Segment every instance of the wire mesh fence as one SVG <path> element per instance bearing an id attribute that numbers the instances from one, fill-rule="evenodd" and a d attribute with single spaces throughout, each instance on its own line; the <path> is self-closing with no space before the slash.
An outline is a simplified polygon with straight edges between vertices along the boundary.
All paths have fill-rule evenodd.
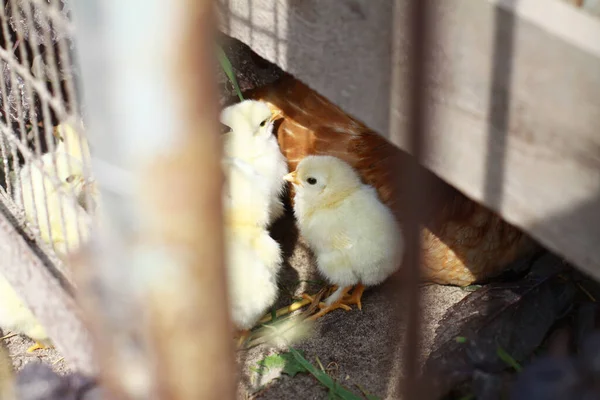
<path id="1" fill-rule="evenodd" d="M 0 275 L 1 324 L 6 333 L 25 334 L 35 341 L 28 352 L 54 345 L 81 370 L 92 371 L 89 353 L 80 350 L 89 346 L 89 339 L 83 326 L 81 313 L 74 300 L 75 286 L 69 257 L 77 253 L 89 237 L 96 210 L 97 189 L 90 171 L 90 154 L 79 107 L 74 57 L 73 25 L 68 5 L 62 1 L 37 1 L 5 0 L 0 8 L 0 97 L 0 154 L 2 161 L 0 172 L 0 206 L 2 210 L 2 271 Z"/>
<path id="2" fill-rule="evenodd" d="M 72 52 L 74 48 L 72 34 L 73 28 L 67 4 L 60 1 L 15 1 L 5 0 L 1 9 L 2 39 L 0 53 L 2 68 L 1 90 L 2 138 L 0 150 L 2 155 L 2 201 L 41 248 L 51 248 L 63 258 L 89 236 L 89 219 L 95 209 L 91 193 L 95 190 L 90 171 L 89 149 L 83 133 L 83 127 L 78 104 Z"/>

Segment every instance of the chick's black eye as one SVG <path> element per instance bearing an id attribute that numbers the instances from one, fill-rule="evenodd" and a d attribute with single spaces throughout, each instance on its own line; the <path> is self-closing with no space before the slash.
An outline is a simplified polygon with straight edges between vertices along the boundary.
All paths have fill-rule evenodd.
<path id="1" fill-rule="evenodd" d="M 313 185 L 317 183 L 317 179 L 313 178 L 314 177 L 311 177 L 307 178 L 307 183 L 310 183 L 308 184 Z"/>
<path id="2" fill-rule="evenodd" d="M 268 121 L 268 119 L 263 120 L 260 124 L 260 128 L 261 127 L 267 126 L 266 125 Z"/>
<path id="3" fill-rule="evenodd" d="M 74 175 L 71 175 L 67 177 L 66 180 L 67 183 L 72 183 L 74 181 L 75 177 Z"/>

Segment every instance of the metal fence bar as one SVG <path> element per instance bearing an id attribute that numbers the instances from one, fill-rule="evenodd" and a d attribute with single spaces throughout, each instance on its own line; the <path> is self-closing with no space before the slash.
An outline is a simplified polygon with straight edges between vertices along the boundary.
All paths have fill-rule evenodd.
<path id="1" fill-rule="evenodd" d="M 229 317 L 223 260 L 221 197 L 222 175 L 220 168 L 221 147 L 218 134 L 216 85 L 210 63 L 214 57 L 212 1 L 170 1 L 168 8 L 159 0 L 100 0 L 74 3 L 86 104 L 90 122 L 89 139 L 94 149 L 92 167 L 101 191 L 104 225 L 93 243 L 94 263 L 91 276 L 82 278 L 82 286 L 86 286 L 86 304 L 95 335 L 101 374 L 111 398 L 210 399 L 230 399 L 234 397 L 233 340 Z"/>
<path id="2" fill-rule="evenodd" d="M 406 325 L 406 333 L 402 350 L 403 364 L 403 376 L 400 382 L 401 387 L 399 392 L 404 400 L 423 400 L 425 393 L 422 386 L 418 384 L 421 328 L 420 317 L 421 300 L 419 291 L 421 259 L 421 229 L 424 218 L 425 203 L 429 200 L 425 197 L 425 182 L 421 161 L 427 150 L 428 110 L 427 86 L 429 46 L 431 40 L 430 5 L 428 0 L 414 0 L 409 2 L 406 21 L 399 21 L 399 7 L 408 7 L 396 1 L 395 19 L 394 24 L 402 24 L 407 27 L 409 69 L 406 77 L 393 76 L 394 84 L 403 86 L 408 90 L 393 90 L 394 96 L 406 96 L 410 99 L 406 111 L 406 123 L 402 124 L 399 114 L 390 113 L 392 116 L 390 137 L 400 143 L 398 136 L 402 131 L 407 132 L 407 149 L 413 156 L 412 161 L 406 164 L 406 170 L 399 172 L 402 188 L 402 202 L 408 208 L 402 226 L 404 235 L 406 254 L 402 268 L 404 269 L 399 289 L 404 292 L 405 300 L 401 309 L 402 320 Z M 392 98 L 391 111 L 396 104 L 401 104 L 401 100 Z"/>

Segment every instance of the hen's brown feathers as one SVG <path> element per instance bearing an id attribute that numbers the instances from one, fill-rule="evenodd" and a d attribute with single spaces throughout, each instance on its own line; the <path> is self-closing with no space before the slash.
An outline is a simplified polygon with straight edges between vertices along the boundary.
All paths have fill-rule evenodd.
<path id="1" fill-rule="evenodd" d="M 402 171 L 410 156 L 327 100 L 293 77 L 285 76 L 273 84 L 247 93 L 246 97 L 266 102 L 283 113 L 283 118 L 276 128 L 276 132 L 281 150 L 288 160 L 290 170 L 294 170 L 301 159 L 312 154 L 326 154 L 341 158 L 358 170 L 364 182 L 375 187 L 382 201 L 390 207 L 400 222 L 404 219 L 403 198 L 399 183 L 398 171 Z M 427 218 L 422 229 L 423 277 L 428 282 L 465 286 L 498 274 L 512 261 L 534 248 L 532 240 L 516 228 L 503 221 L 498 215 L 468 198 L 433 174 L 423 169 L 424 183 L 428 196 Z"/>

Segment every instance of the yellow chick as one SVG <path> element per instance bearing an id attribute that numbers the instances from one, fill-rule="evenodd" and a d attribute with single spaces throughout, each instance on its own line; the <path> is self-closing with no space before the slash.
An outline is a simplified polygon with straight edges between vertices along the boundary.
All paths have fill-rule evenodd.
<path id="1" fill-rule="evenodd" d="M 85 183 L 82 164 L 76 159 L 63 152 L 44 154 L 41 159 L 27 164 L 20 170 L 15 192 L 15 201 L 20 202 L 22 195 L 23 206 L 26 217 L 39 228 L 42 240 L 52 245 L 57 254 L 61 257 L 78 248 L 81 242 L 88 239 L 91 220 L 84 208 L 77 202 L 77 198 L 82 193 Z"/>
<path id="2" fill-rule="evenodd" d="M 380 201 L 374 188 L 363 183 L 355 170 L 347 163 L 336 157 L 330 156 L 308 156 L 299 163 L 295 171 L 285 176 L 285 179 L 293 184 L 296 192 L 295 196 L 294 212 L 300 232 L 316 255 L 318 271 L 339 288 L 326 300 L 322 310 L 310 318 L 314 320 L 337 308 L 350 309 L 348 304 L 356 304 L 361 309 L 361 298 L 365 287 L 380 284 L 400 267 L 403 250 L 401 231 L 391 211 Z M 355 286 L 352 296 L 348 298 L 348 292 Z"/>
<path id="3" fill-rule="evenodd" d="M 0 326 L 4 329 L 10 330 L 12 332 L 25 335 L 33 339 L 36 343 L 27 349 L 28 353 L 51 346 L 51 342 L 47 335 L 45 330 L 19 296 L 4 276 L 0 273 Z"/>
<path id="4" fill-rule="evenodd" d="M 23 206 L 27 219 L 38 226 L 42 240 L 53 246 L 58 256 L 64 259 L 68 253 L 76 250 L 81 242 L 88 239 L 91 221 L 89 216 L 77 202 L 75 197 L 82 191 L 84 182 L 81 163 L 65 153 L 46 153 L 40 159 L 26 165 L 19 171 L 15 194 L 15 200 L 19 203 L 22 195 Z M 35 340 L 36 344 L 29 348 L 28 352 L 49 346 L 50 342 L 43 328 L 4 277 L 0 275 L 0 325 L 16 333 L 23 334 Z"/>
<path id="5" fill-rule="evenodd" d="M 224 191 L 225 248 L 228 283 L 232 319 L 237 329 L 241 331 L 241 340 L 247 336 L 248 332 L 274 303 L 278 295 L 277 278 L 282 262 L 281 250 L 279 244 L 271 238 L 266 228 L 268 217 L 268 211 L 264 206 L 266 180 L 254 170 L 251 165 L 241 160 L 229 158 L 223 161 L 226 179 Z"/>
<path id="6" fill-rule="evenodd" d="M 284 206 L 282 200 L 282 195 L 285 189 L 284 175 L 288 173 L 287 161 L 281 152 L 276 138 L 273 134 L 273 124 L 280 114 L 271 112 L 266 103 L 260 101 L 246 100 L 228 107 L 223 110 L 220 117 L 221 122 L 232 130 L 224 135 L 224 150 L 225 156 L 239 159 L 249 164 L 261 175 L 265 177 L 267 184 L 266 188 L 268 196 L 266 206 L 269 213 L 269 225 L 284 214 Z"/>
<path id="7" fill-rule="evenodd" d="M 83 174 L 83 162 L 89 160 L 89 151 L 85 139 L 81 141 L 76 132 L 69 126 L 62 126 L 62 129 L 57 129 L 61 134 L 59 143 L 54 152 L 44 154 L 39 161 L 27 163 L 18 173 L 18 177 L 15 183 L 15 198 L 17 202 L 23 201 L 23 206 L 27 219 L 39 228 L 42 240 L 53 246 L 58 256 L 64 259 L 68 253 L 76 251 L 81 242 L 88 239 L 91 221 L 90 217 L 78 202 L 78 198 L 82 198 L 88 183 Z M 51 346 L 51 342 L 42 326 L 9 283 L 4 276 L 0 274 L 0 326 L 15 333 L 24 334 L 37 342 L 26 351 L 30 352 Z M 83 147 L 82 153 L 80 142 Z"/>
<path id="8" fill-rule="evenodd" d="M 55 128 L 54 135 L 60 140 L 55 150 L 56 153 L 65 152 L 81 162 L 87 164 L 89 164 L 91 157 L 88 143 L 85 137 L 77 132 L 70 124 L 60 124 Z"/>
<path id="9" fill-rule="evenodd" d="M 79 161 L 82 169 L 84 165 L 89 166 L 91 161 L 91 155 L 88 142 L 84 135 L 79 133 L 69 124 L 61 124 L 56 127 L 54 133 L 59 142 L 55 150 L 55 154 L 65 153 Z M 80 187 L 81 189 L 77 195 L 77 199 L 79 203 L 86 211 L 91 212 L 96 210 L 99 202 L 99 192 L 94 179 L 88 177 Z"/>

